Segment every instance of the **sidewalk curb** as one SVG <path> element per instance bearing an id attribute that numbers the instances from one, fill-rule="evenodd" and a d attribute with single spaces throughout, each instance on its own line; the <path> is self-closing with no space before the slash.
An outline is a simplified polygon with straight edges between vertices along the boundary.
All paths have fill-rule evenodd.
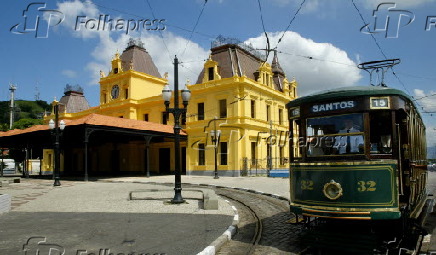
<path id="1" fill-rule="evenodd" d="M 224 233 L 208 246 L 201 252 L 196 255 L 215 255 L 217 251 L 237 233 L 237 225 L 239 222 L 239 215 L 235 213 L 235 217 L 233 222 Z M 252 193 L 257 194 L 268 196 L 273 198 L 282 200 L 289 201 L 289 199 L 285 197 L 276 194 L 272 194 L 245 188 L 230 187 L 211 184 L 202 184 L 182 183 L 182 185 L 185 184 L 203 186 L 211 187 L 216 188 L 222 188 L 233 189 Z M 236 208 L 233 206 L 231 207 L 237 212 Z M 164 183 L 167 184 L 174 184 L 172 183 Z"/>

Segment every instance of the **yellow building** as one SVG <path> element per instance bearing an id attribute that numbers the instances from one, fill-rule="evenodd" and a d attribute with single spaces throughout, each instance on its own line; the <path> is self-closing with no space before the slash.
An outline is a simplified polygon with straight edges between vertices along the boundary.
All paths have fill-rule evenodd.
<path id="1" fill-rule="evenodd" d="M 173 117 L 165 113 L 165 108 L 162 98 L 162 90 L 168 81 L 166 77 L 162 77 L 149 54 L 144 48 L 142 42 L 131 39 L 121 55 L 117 52 L 112 59 L 109 73 L 100 72 L 100 105 L 80 111 L 72 110 L 82 108 L 74 104 L 80 105 L 84 102 L 76 99 L 81 93 L 65 91 L 65 96 L 61 98 L 60 103 L 64 103 L 60 107 L 59 119 L 70 120 L 77 120 L 93 114 L 120 118 L 111 122 L 121 123 L 125 119 L 144 121 L 166 125 L 174 125 Z M 105 171 L 113 174 L 144 173 L 145 166 L 144 151 L 149 150 L 149 160 L 148 164 L 151 174 L 168 174 L 175 170 L 174 149 L 174 139 L 169 136 L 151 139 L 149 147 L 146 149 L 146 140 L 142 139 L 122 142 L 108 142 L 91 149 L 90 155 L 93 161 L 89 163 L 92 172 L 99 172 L 103 175 Z M 80 169 L 84 164 L 83 148 L 78 147 L 75 151 L 65 152 L 75 154 L 71 163 Z M 182 165 L 182 171 L 186 173 L 186 139 L 184 134 L 181 141 Z M 45 155 L 53 154 L 52 150 L 46 150 Z M 47 121 L 54 118 L 53 114 L 46 117 Z M 45 165 L 44 168 L 51 169 L 53 165 Z"/>
<path id="2" fill-rule="evenodd" d="M 216 154 L 218 176 L 238 176 L 246 174 L 265 173 L 272 169 L 272 174 L 287 170 L 287 159 L 289 150 L 287 113 L 284 105 L 296 97 L 297 82 L 288 80 L 279 64 L 276 52 L 271 64 L 264 62 L 258 54 L 243 44 L 215 44 L 207 61 L 195 84 L 186 86 L 193 92 L 188 106 L 186 122 L 182 125 L 189 138 L 181 143 L 183 167 L 188 175 L 214 175 Z M 107 75 L 103 72 L 100 73 L 100 105 L 81 111 L 67 110 L 75 108 L 66 102 L 59 119 L 76 120 L 93 114 L 158 123 L 172 126 L 174 122 L 171 116 L 168 120 L 161 94 L 164 86 L 168 81 L 165 74 L 163 79 L 141 41 L 130 40 L 127 48 L 120 54 L 116 53 L 111 62 L 111 68 Z M 166 138 L 150 145 L 150 164 L 152 173 L 169 173 L 164 168 L 174 171 L 174 151 L 173 140 Z M 132 150 L 132 147 L 144 147 L 134 142 L 122 144 L 118 150 Z M 129 166 L 123 166 L 127 169 L 137 169 L 134 164 L 142 164 L 142 160 L 134 160 L 130 154 Z M 211 130 L 221 134 L 216 146 L 211 141 Z M 104 150 L 113 145 L 102 145 L 99 149 Z M 160 166 L 166 157 L 168 163 L 165 167 Z M 99 155 L 112 155 L 108 152 L 103 154 L 97 153 L 95 157 Z M 109 166 L 104 164 L 100 168 Z M 49 115 L 47 119 L 54 118 Z"/>
<path id="3" fill-rule="evenodd" d="M 287 112 L 284 105 L 296 97 L 297 82 L 288 80 L 279 64 L 276 51 L 271 65 L 262 61 L 259 55 L 252 52 L 250 48 L 242 44 L 234 44 L 216 43 L 211 50 L 211 54 L 197 80 L 197 84 L 188 86 L 192 93 L 191 99 L 188 109 L 186 128 L 188 135 L 188 174 L 197 175 L 211 175 L 215 168 L 215 150 L 217 157 L 217 171 L 219 176 L 238 176 L 247 174 L 264 173 L 270 172 L 271 176 L 278 176 L 283 172 L 287 172 L 287 161 L 289 152 Z M 212 143 L 211 137 L 216 131 L 220 131 L 221 136 L 218 143 Z"/>

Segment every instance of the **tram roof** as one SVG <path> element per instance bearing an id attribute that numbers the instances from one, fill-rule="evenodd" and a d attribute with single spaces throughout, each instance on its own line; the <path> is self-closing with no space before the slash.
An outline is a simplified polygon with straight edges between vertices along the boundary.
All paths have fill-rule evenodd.
<path id="1" fill-rule="evenodd" d="M 300 105 L 304 103 L 310 103 L 322 101 L 330 99 L 336 99 L 353 97 L 360 96 L 384 96 L 393 95 L 400 96 L 404 97 L 413 102 L 410 96 L 400 90 L 387 87 L 375 86 L 350 86 L 348 87 L 344 87 L 327 90 L 322 91 L 318 92 L 302 97 L 296 99 L 288 103 L 286 107 L 294 107 Z"/>

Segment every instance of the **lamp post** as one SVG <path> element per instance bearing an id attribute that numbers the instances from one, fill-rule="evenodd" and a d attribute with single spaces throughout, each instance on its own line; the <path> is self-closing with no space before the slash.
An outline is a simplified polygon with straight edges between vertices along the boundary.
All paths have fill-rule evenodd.
<path id="1" fill-rule="evenodd" d="M 214 130 L 211 130 L 211 138 L 212 142 L 214 145 L 214 157 L 215 157 L 214 179 L 219 179 L 218 173 L 217 160 L 217 150 L 220 138 L 221 132 L 221 130 L 216 130 L 216 121 L 214 121 Z"/>
<path id="2" fill-rule="evenodd" d="M 0 149 L 1 155 L 1 166 L 0 166 L 1 168 L 0 177 L 3 177 L 4 167 L 4 149 L 2 148 Z"/>
<path id="3" fill-rule="evenodd" d="M 52 118 L 49 122 L 49 127 L 51 131 L 51 132 L 55 139 L 54 148 L 55 153 L 54 176 L 54 186 L 61 186 L 59 174 L 60 170 L 60 146 L 59 141 L 63 131 L 66 125 L 64 121 L 62 119 L 60 122 L 58 121 L 59 117 L 59 104 L 55 104 L 54 107 L 55 120 L 54 122 Z"/>
<path id="4" fill-rule="evenodd" d="M 180 132 L 181 128 L 180 123 L 180 117 L 186 113 L 186 108 L 191 95 L 191 92 L 185 87 L 181 92 L 183 103 L 184 108 L 179 108 L 179 102 L 178 79 L 178 60 L 175 55 L 174 62 L 174 108 L 169 108 L 171 96 L 172 93 L 170 89 L 168 84 L 164 86 L 162 91 L 162 95 L 166 109 L 166 112 L 173 114 L 174 118 L 175 149 L 175 193 L 174 198 L 170 201 L 174 204 L 179 204 L 185 202 L 181 194 L 182 187 L 181 186 L 181 179 L 180 156 Z"/>

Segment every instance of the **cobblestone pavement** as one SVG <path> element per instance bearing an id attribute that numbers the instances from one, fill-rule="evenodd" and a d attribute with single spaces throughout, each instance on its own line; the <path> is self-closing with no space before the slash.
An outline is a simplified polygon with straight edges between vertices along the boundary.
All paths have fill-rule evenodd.
<path id="1" fill-rule="evenodd" d="M 4 187 L 0 187 L 0 193 L 6 193 L 11 195 L 11 210 L 13 211 L 22 205 L 26 204 L 30 201 L 32 201 L 54 189 L 59 189 L 65 187 L 70 187 L 76 184 L 76 182 L 68 181 L 63 181 L 62 186 L 58 187 L 53 187 L 53 180 L 33 179 L 22 179 L 21 183 L 10 183 L 9 185 Z"/>
<path id="2" fill-rule="evenodd" d="M 245 254 L 249 251 L 253 254 L 294 254 L 301 251 L 301 247 L 295 246 L 298 236 L 302 227 L 289 224 L 290 216 L 287 202 L 285 201 L 262 195 L 235 190 L 225 189 L 217 189 L 216 193 L 226 197 L 237 207 L 240 218 L 238 226 L 238 232 L 233 239 L 220 249 L 217 254 L 226 255 L 232 255 Z"/>

